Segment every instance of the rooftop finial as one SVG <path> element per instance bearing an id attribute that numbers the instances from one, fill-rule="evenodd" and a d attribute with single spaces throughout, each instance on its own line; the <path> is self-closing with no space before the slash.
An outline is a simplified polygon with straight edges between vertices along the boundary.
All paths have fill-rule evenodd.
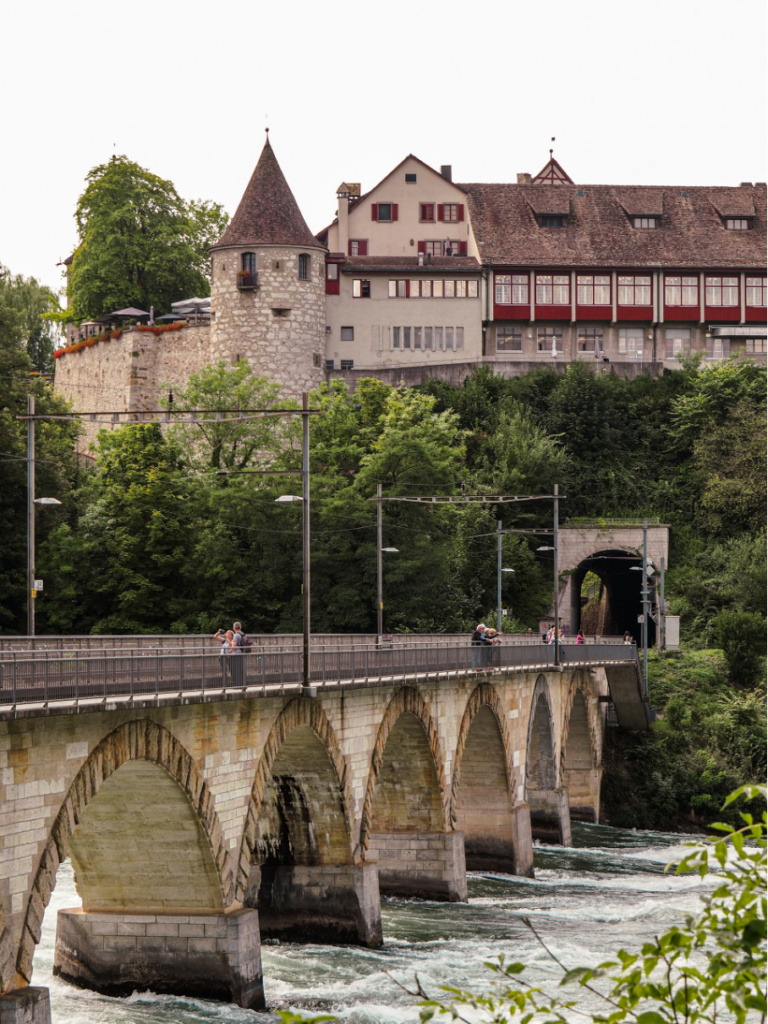
<path id="1" fill-rule="evenodd" d="M 553 155 L 553 148 L 550 148 L 550 159 L 552 159 Z M 551 137 L 551 142 L 553 142 L 554 144 L 555 138 L 556 137 Z"/>

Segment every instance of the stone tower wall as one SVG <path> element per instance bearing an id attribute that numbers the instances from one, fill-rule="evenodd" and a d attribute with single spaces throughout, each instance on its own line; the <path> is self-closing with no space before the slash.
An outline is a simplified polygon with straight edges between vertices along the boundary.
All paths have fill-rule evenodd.
<path id="1" fill-rule="evenodd" d="M 297 397 L 305 390 L 319 386 L 322 380 L 325 350 L 325 271 L 324 250 L 319 248 L 241 246 L 213 251 L 212 311 L 213 315 L 211 331 L 212 360 L 222 359 L 231 364 L 239 357 L 247 359 L 254 372 L 280 382 L 285 395 Z M 241 254 L 255 251 L 258 286 L 255 290 L 241 290 L 238 286 L 238 272 L 241 268 Z M 310 256 L 309 280 L 300 280 L 298 274 L 299 256 L 302 252 Z M 288 310 L 286 315 L 278 315 L 275 310 Z"/>

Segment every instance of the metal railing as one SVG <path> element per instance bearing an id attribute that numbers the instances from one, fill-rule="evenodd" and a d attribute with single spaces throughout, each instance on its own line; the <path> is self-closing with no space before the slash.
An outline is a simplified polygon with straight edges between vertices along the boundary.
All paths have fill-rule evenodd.
<path id="1" fill-rule="evenodd" d="M 13 653 L 36 655 L 60 656 L 65 652 L 79 651 L 85 657 L 90 651 L 100 656 L 120 652 L 139 652 L 148 651 L 174 654 L 185 652 L 210 650 L 215 645 L 211 636 L 198 634 L 146 635 L 57 635 L 29 637 L 0 636 L 0 656 Z M 409 634 L 388 635 L 382 639 L 382 645 L 468 644 L 469 634 Z M 372 634 L 311 634 L 312 649 L 345 646 L 367 646 L 376 644 L 376 636 Z M 254 645 L 260 648 L 285 648 L 302 644 L 302 634 L 247 634 Z M 541 633 L 503 634 L 503 646 L 541 642 Z M 585 643 L 621 644 L 623 639 L 619 637 L 585 636 Z"/>
<path id="2" fill-rule="evenodd" d="M 71 650 L 57 652 L 60 656 L 28 657 L 18 653 L 0 657 L 0 715 L 7 717 L 35 705 L 52 712 L 66 713 L 74 706 L 114 704 L 121 707 L 150 699 L 172 699 L 276 696 L 301 692 L 302 658 L 300 645 L 278 648 L 258 647 L 225 655 L 216 650 L 192 652 L 129 651 L 104 654 Z M 447 678 L 484 672 L 545 670 L 554 667 L 554 647 L 539 642 L 474 648 L 464 637 L 462 643 L 394 644 L 388 647 L 369 644 L 316 647 L 311 650 L 310 677 L 313 685 L 327 690 L 360 685 L 392 685 L 419 678 Z M 620 662 L 637 664 L 636 647 L 613 643 L 595 643 L 586 645 L 561 644 L 561 659 L 565 667 L 598 666 Z"/>

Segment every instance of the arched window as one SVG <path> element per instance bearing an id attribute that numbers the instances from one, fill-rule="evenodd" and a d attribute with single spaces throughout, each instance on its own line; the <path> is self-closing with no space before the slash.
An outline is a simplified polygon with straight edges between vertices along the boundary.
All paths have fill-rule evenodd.
<path id="1" fill-rule="evenodd" d="M 242 263 L 242 271 L 252 276 L 256 274 L 256 254 L 252 252 L 244 252 L 241 257 Z"/>
<path id="2" fill-rule="evenodd" d="M 306 254 L 300 254 L 298 258 L 298 274 L 299 280 L 309 280 L 310 274 L 310 256 Z"/>

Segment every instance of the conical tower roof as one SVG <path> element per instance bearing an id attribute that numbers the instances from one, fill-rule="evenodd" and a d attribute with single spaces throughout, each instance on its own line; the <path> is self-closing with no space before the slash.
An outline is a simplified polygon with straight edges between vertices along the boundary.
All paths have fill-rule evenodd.
<path id="1" fill-rule="evenodd" d="M 212 248 L 249 245 L 292 245 L 318 248 L 320 244 L 308 227 L 279 165 L 267 136 L 260 158 L 234 216 L 220 240 Z"/>

